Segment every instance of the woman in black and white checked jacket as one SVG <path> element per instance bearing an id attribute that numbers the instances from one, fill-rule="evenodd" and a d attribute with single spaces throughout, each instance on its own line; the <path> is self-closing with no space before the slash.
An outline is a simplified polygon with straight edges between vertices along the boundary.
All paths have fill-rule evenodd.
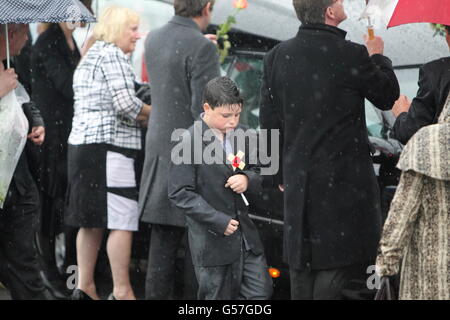
<path id="1" fill-rule="evenodd" d="M 117 7 L 110 7 L 105 10 L 93 31 L 96 41 L 83 58 L 75 71 L 73 84 L 74 94 L 74 115 L 71 133 L 69 137 L 68 162 L 68 170 L 69 182 L 65 223 L 80 228 L 77 239 L 78 287 L 73 294 L 73 299 L 99 299 L 94 280 L 94 272 L 99 248 L 106 228 L 110 230 L 107 242 L 107 251 L 112 271 L 114 286 L 111 298 L 120 299 L 136 299 L 130 284 L 128 271 L 131 253 L 132 233 L 138 229 L 139 216 L 138 216 L 136 179 L 134 165 L 137 154 L 141 147 L 141 127 L 147 123 L 151 108 L 136 97 L 134 82 L 135 75 L 130 64 L 128 54 L 135 50 L 136 41 L 141 38 L 138 32 L 139 16 L 133 10 Z"/>

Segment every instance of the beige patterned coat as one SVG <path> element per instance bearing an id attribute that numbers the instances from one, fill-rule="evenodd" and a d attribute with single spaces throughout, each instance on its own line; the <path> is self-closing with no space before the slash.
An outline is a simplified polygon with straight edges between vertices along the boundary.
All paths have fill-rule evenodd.
<path id="1" fill-rule="evenodd" d="M 450 300 L 450 107 L 449 98 L 447 103 L 443 110 L 438 124 L 422 128 L 407 144 L 401 156 L 398 166 L 403 172 L 384 227 L 377 260 L 377 271 L 380 276 L 398 274 L 401 259 L 402 261 L 399 299 L 437 299 Z"/>

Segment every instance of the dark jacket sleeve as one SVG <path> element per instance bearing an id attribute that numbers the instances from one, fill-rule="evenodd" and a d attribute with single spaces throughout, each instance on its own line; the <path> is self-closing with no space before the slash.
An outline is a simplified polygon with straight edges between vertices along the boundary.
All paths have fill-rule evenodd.
<path id="1" fill-rule="evenodd" d="M 282 169 L 283 159 L 282 160 L 283 152 L 283 122 L 281 118 L 281 110 L 277 110 L 271 91 L 272 89 L 269 81 L 271 68 L 272 70 L 273 57 L 276 51 L 272 50 L 264 59 L 264 70 L 263 74 L 260 98 L 260 113 L 259 120 L 261 129 L 267 130 L 267 139 L 266 143 L 267 149 L 262 152 L 267 152 L 267 155 L 271 154 L 271 129 L 279 130 L 280 134 L 278 144 L 279 142 L 279 169 L 274 178 L 275 179 L 274 184 L 283 184 L 283 173 Z"/>
<path id="2" fill-rule="evenodd" d="M 29 124 L 30 130 L 34 127 L 43 126 L 44 126 L 44 122 L 39 110 L 36 106 L 34 102 L 27 102 L 29 103 L 24 103 L 22 106 L 24 113 L 28 120 L 30 125 Z"/>
<path id="3" fill-rule="evenodd" d="M 190 81 L 191 101 L 190 109 L 193 119 L 197 119 L 203 111 L 202 105 L 203 95 L 203 91 L 207 83 L 214 78 L 220 76 L 219 61 L 218 51 L 214 44 L 208 40 L 200 48 L 193 62 Z"/>
<path id="4" fill-rule="evenodd" d="M 393 127 L 393 136 L 402 143 L 406 144 L 411 137 L 422 127 L 433 123 L 433 119 L 435 118 L 437 100 L 436 102 L 433 83 L 431 80 L 431 75 L 422 68 L 420 68 L 419 75 L 419 82 L 418 80 L 419 87 L 417 95 L 413 100 L 408 112 L 403 113 L 398 116 Z"/>
<path id="5" fill-rule="evenodd" d="M 359 56 L 360 62 L 357 72 L 357 81 L 361 87 L 362 95 L 370 101 L 373 105 L 382 110 L 390 110 L 399 97 L 400 91 L 398 80 L 393 70 L 391 60 L 383 55 L 375 54 L 369 57 L 366 47 L 360 46 L 360 51 Z"/>
<path id="6" fill-rule="evenodd" d="M 194 164 L 182 164 L 176 165 L 172 163 L 169 174 L 168 193 L 170 201 L 185 213 L 187 217 L 191 218 L 198 223 L 203 225 L 207 228 L 221 235 L 223 235 L 231 218 L 229 215 L 215 209 L 209 204 L 204 199 L 201 195 L 197 193 L 196 182 L 196 169 Z"/>
<path id="7" fill-rule="evenodd" d="M 248 177 L 248 187 L 246 192 L 244 193 L 249 193 L 255 195 L 259 195 L 262 191 L 262 177 L 261 177 L 259 172 L 259 168 L 255 166 L 245 170 L 239 171 L 238 174 L 242 174 Z"/>

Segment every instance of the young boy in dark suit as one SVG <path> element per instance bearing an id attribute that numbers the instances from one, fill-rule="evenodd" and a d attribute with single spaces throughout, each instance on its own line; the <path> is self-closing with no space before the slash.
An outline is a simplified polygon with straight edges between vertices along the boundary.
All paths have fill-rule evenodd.
<path id="1" fill-rule="evenodd" d="M 173 148 L 168 190 L 170 201 L 186 214 L 187 220 L 189 244 L 196 275 L 199 284 L 198 299 L 270 299 L 272 292 L 272 283 L 268 270 L 262 244 L 256 228 L 248 215 L 247 206 L 247 197 L 252 200 L 251 195 L 261 191 L 261 178 L 257 166 L 250 163 L 249 153 L 257 147 L 246 142 L 239 150 L 233 147 L 233 140 L 229 139 L 237 130 L 243 105 L 243 100 L 235 83 L 227 77 L 218 77 L 207 83 L 204 93 L 204 112 L 201 116 L 201 121 L 197 122 L 182 134 L 179 144 Z"/>

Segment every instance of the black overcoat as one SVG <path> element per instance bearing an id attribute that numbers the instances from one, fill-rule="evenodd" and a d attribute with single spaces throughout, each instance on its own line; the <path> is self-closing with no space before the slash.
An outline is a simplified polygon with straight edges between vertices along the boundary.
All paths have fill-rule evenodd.
<path id="1" fill-rule="evenodd" d="M 32 99 L 40 110 L 46 125 L 46 134 L 45 141 L 42 147 L 42 167 L 40 171 L 40 183 L 42 190 L 52 197 L 63 197 L 67 186 L 67 141 L 72 127 L 73 109 L 73 73 L 80 60 L 80 53 L 76 47 L 74 51 L 70 50 L 63 33 L 58 24 L 53 24 L 40 35 L 33 47 L 31 56 L 32 80 Z"/>
<path id="2" fill-rule="evenodd" d="M 416 96 L 412 101 L 409 111 L 401 114 L 397 118 L 393 128 L 393 133 L 395 138 L 404 144 L 422 127 L 428 125 L 437 123 L 440 114 L 442 110 L 450 90 L 450 57 L 446 57 L 428 63 L 422 66 L 419 71 L 419 78 L 418 82 L 419 88 Z"/>
<path id="3" fill-rule="evenodd" d="M 267 129 L 281 129 L 281 150 L 282 180 L 285 186 L 284 199 L 285 214 L 284 223 L 284 258 L 292 268 L 302 269 L 308 261 L 313 269 L 332 269 L 375 259 L 381 227 L 380 194 L 371 158 L 365 121 L 364 98 L 370 100 L 374 105 L 383 110 L 390 109 L 399 95 L 399 86 L 389 58 L 377 54 L 370 57 L 364 46 L 345 40 L 346 32 L 338 28 L 322 24 L 302 25 L 296 37 L 281 43 L 265 56 L 260 119 L 261 127 Z"/>

